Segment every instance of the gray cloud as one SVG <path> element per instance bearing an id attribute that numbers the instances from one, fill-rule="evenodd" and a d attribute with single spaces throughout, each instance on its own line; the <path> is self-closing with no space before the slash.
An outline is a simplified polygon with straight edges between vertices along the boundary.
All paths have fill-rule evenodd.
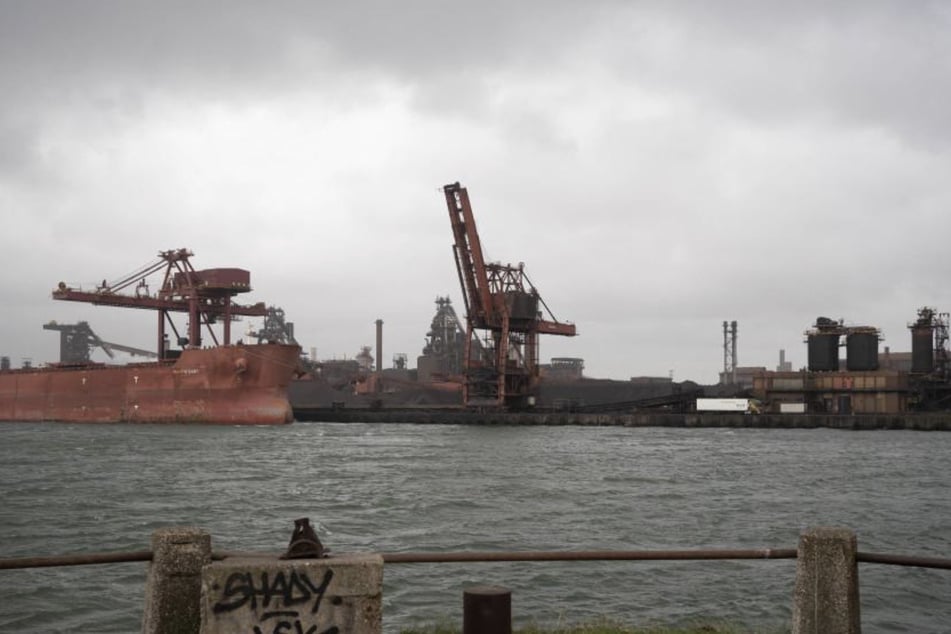
<path id="1" fill-rule="evenodd" d="M 905 327 L 919 304 L 948 303 L 940 264 L 951 192 L 948 186 L 949 10 L 939 2 L 786 3 L 736 2 L 455 3 L 45 2 L 0 3 L 0 206 L 16 230 L 0 238 L 10 264 L 0 274 L 3 289 L 21 303 L 0 353 L 52 359 L 56 343 L 38 327 L 44 320 L 84 318 L 120 329 L 131 345 L 150 345 L 152 333 L 124 327 L 122 318 L 44 301 L 56 280 L 112 277 L 166 248 L 192 247 L 201 266 L 246 266 L 262 296 L 286 309 L 304 342 L 329 355 L 353 354 L 370 339 L 374 318 L 386 320 L 389 350 L 417 354 L 437 295 L 451 293 L 461 309 L 439 186 L 457 178 L 469 187 L 489 258 L 525 264 L 557 316 L 578 322 L 581 338 L 543 342 L 543 355 L 583 356 L 596 376 L 676 372 L 677 377 L 713 381 L 720 360 L 719 321 L 741 321 L 741 362 L 768 366 L 781 346 L 802 363 L 801 333 L 819 313 L 881 325 L 893 350 L 907 348 Z"/>

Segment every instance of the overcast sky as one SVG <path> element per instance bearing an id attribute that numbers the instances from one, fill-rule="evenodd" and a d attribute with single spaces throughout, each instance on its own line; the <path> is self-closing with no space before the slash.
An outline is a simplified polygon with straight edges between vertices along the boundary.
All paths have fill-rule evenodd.
<path id="1" fill-rule="evenodd" d="M 922 305 L 951 310 L 947 245 L 951 216 L 951 5 L 945 2 L 609 2 L 309 2 L 59 2 L 0 0 L 0 205 L 4 316 L 0 352 L 13 360 L 56 361 L 59 338 L 41 325 L 86 320 L 105 341 L 153 348 L 155 314 L 53 301 L 49 294 L 59 281 L 82 286 L 119 278 L 168 249 L 190 248 L 196 268 L 239 267 L 250 270 L 254 292 L 240 299 L 282 307 L 306 350 L 316 347 L 318 359 L 354 357 L 362 345 L 374 345 L 374 320 L 384 319 L 384 366 L 401 351 L 415 367 L 439 296 L 449 295 L 461 317 L 464 306 L 451 252 L 452 236 L 441 187 L 456 180 L 467 186 L 488 260 L 522 263 L 557 318 L 577 324 L 578 338 L 542 337 L 540 357 L 581 356 L 591 377 L 666 375 L 712 384 L 723 365 L 723 320 L 739 321 L 738 364 L 775 367 L 781 347 L 796 368 L 807 363 L 803 333 L 820 315 L 881 328 L 892 351 L 910 350 L 908 324 Z"/>

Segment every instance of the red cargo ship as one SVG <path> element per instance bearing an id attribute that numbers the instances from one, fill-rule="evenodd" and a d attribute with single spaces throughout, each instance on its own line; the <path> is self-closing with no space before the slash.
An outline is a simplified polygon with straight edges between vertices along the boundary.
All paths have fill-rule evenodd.
<path id="1" fill-rule="evenodd" d="M 104 283 L 93 291 L 78 290 L 61 282 L 53 294 L 54 299 L 159 311 L 158 361 L 113 366 L 101 363 L 53 364 L 43 367 L 0 371 L 0 421 L 115 422 L 241 424 L 284 424 L 294 419 L 287 395 L 288 385 L 299 368 L 300 346 L 274 343 L 230 344 L 230 323 L 237 315 L 266 316 L 266 305 L 241 306 L 230 301 L 235 294 L 250 291 L 250 272 L 233 268 L 196 271 L 189 262 L 190 251 L 181 249 L 159 253 L 160 260 L 113 284 Z M 157 293 L 150 294 L 146 277 L 165 268 L 164 277 Z M 187 333 L 180 333 L 170 315 L 176 312 L 188 314 Z M 201 326 L 205 326 L 213 345 L 202 347 Z M 222 322 L 223 338 L 220 342 L 211 325 Z M 171 349 L 167 328 L 171 330 L 180 349 Z M 120 292 L 135 284 L 133 295 Z"/>

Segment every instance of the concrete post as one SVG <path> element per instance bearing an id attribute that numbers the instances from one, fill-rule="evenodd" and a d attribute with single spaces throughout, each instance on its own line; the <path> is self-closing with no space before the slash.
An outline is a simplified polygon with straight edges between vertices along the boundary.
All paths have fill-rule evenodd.
<path id="1" fill-rule="evenodd" d="M 200 627 L 200 614 L 199 605 L 202 567 L 211 561 L 211 540 L 209 534 L 196 527 L 161 528 L 153 532 L 151 541 L 153 556 L 149 569 L 146 585 L 146 596 L 142 630 L 143 634 L 198 634 Z"/>
<path id="2" fill-rule="evenodd" d="M 245 632 L 249 634 L 382 634 L 382 596 L 383 558 L 377 554 L 352 554 L 310 559 L 281 559 L 271 556 L 248 556 L 229 558 L 204 566 L 201 582 L 201 634 L 231 634 Z"/>
<path id="3" fill-rule="evenodd" d="M 858 573 L 856 560 L 857 540 L 853 531 L 842 528 L 819 527 L 806 530 L 801 534 L 797 557 L 797 571 L 794 595 L 792 634 L 861 634 L 859 601 Z"/>

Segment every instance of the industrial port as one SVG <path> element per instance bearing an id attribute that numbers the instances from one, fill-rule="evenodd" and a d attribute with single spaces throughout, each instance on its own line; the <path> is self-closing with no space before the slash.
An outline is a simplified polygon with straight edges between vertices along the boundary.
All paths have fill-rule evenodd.
<path id="1" fill-rule="evenodd" d="M 894 416 L 951 411 L 948 313 L 922 306 L 908 323 L 910 352 L 880 351 L 882 336 L 879 328 L 819 316 L 803 334 L 809 363 L 795 370 L 780 349 L 778 366 L 738 366 L 739 330 L 737 321 L 723 321 L 723 368 L 717 384 L 705 385 L 659 376 L 632 377 L 628 380 L 588 378 L 583 358 L 557 357 L 541 363 L 541 335 L 572 337 L 579 334 L 574 323 L 557 320 L 520 263 L 516 265 L 486 261 L 467 189 L 456 182 L 443 187 L 463 305 L 458 312 L 448 295 L 436 295 L 434 314 L 425 332 L 425 343 L 414 360 L 404 353 L 394 354 L 389 368 L 384 359 L 384 320 L 376 319 L 375 346 L 362 346 L 351 358 L 318 360 L 315 349 L 295 339 L 294 324 L 280 307 L 229 308 L 229 313 L 263 317 L 262 327 L 243 333 L 249 344 L 288 344 L 302 348 L 296 376 L 288 385 L 288 399 L 298 420 L 393 418 L 394 412 L 447 420 L 467 413 L 559 415 L 568 414 L 598 422 L 604 416 L 649 415 L 654 422 L 664 417 L 711 413 L 763 416 L 853 417 L 859 415 Z M 149 359 L 166 354 L 167 338 L 160 330 L 158 352 L 103 340 L 86 321 L 73 324 L 45 323 L 43 328 L 60 334 L 60 365 L 90 364 L 92 351 L 101 350 L 111 359 L 116 351 Z M 84 301 L 139 307 L 146 298 L 132 297 L 119 304 L 115 289 L 103 287 Z M 189 324 L 191 340 L 197 341 L 198 319 Z M 9 357 L 1 357 L 0 370 L 11 371 Z M 229 337 L 230 314 L 225 317 L 226 341 Z M 145 284 L 136 277 L 123 282 Z"/>
<path id="2" fill-rule="evenodd" d="M 911 352 L 879 351 L 881 336 L 879 328 L 820 317 L 804 334 L 808 355 L 808 366 L 794 371 L 781 350 L 777 369 L 738 366 L 738 322 L 723 321 L 723 367 L 718 384 L 704 386 L 688 381 L 675 383 L 670 377 L 633 377 L 627 381 L 586 378 L 583 358 L 552 358 L 549 364 L 539 363 L 539 335 L 575 336 L 575 324 L 557 321 L 520 264 L 486 263 L 468 192 L 457 182 L 443 187 L 453 235 L 453 251 L 464 303 L 464 319 L 459 318 L 448 297 L 436 297 L 436 310 L 414 372 L 406 366 L 406 358 L 394 358 L 393 369 L 382 369 L 383 321 L 377 320 L 375 364 L 368 348 L 345 368 L 339 362 L 314 364 L 308 378 L 294 382 L 290 398 L 299 414 L 327 415 L 322 406 L 337 410 L 359 407 L 381 410 L 388 408 L 450 406 L 470 410 L 560 412 L 587 414 L 696 414 L 700 397 L 721 397 L 746 402 L 743 414 L 837 416 L 872 415 L 902 415 L 914 412 L 939 412 L 951 409 L 948 343 L 948 314 L 922 306 L 909 324 Z M 271 336 L 286 337 L 287 331 L 276 318 Z"/>

